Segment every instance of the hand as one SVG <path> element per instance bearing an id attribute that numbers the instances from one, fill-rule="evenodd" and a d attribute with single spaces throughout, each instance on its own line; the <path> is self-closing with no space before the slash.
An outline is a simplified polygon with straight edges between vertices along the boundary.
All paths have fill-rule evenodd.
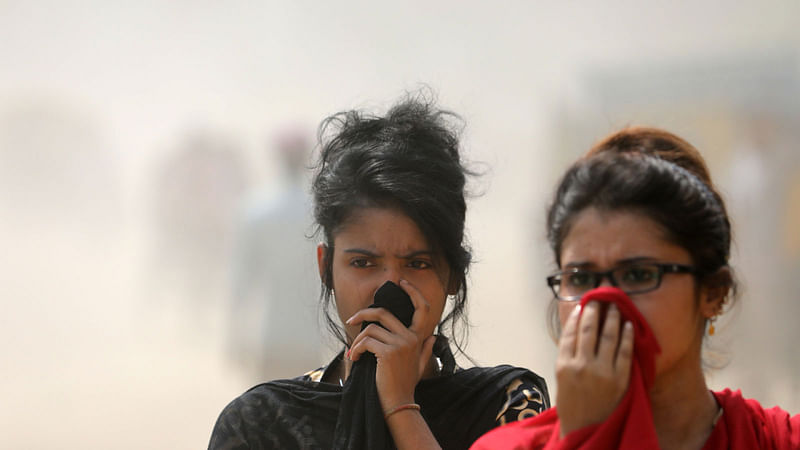
<path id="1" fill-rule="evenodd" d="M 349 358 L 354 361 L 358 360 L 364 352 L 372 352 L 377 360 L 376 384 L 381 404 L 384 411 L 399 405 L 414 402 L 414 390 L 422 376 L 431 357 L 435 337 L 431 335 L 433 330 L 421 330 L 423 324 L 429 323 L 430 305 L 416 288 L 403 279 L 399 284 L 409 295 L 415 310 L 410 327 L 406 328 L 392 313 L 383 308 L 369 308 L 360 310 L 346 321 L 348 325 L 356 325 L 366 321 L 379 322 L 383 327 L 374 323 L 369 325 L 355 337 L 349 351 Z"/>
<path id="2" fill-rule="evenodd" d="M 583 315 L 580 307 L 576 307 L 567 320 L 559 344 L 559 352 L 556 364 L 557 392 L 556 403 L 561 426 L 561 436 L 585 426 L 604 421 L 614 410 L 627 389 L 633 353 L 633 328 L 630 322 L 626 322 L 620 334 L 620 313 L 615 305 L 609 306 L 603 328 L 598 340 L 600 306 L 598 302 L 589 302 L 583 309 Z"/>

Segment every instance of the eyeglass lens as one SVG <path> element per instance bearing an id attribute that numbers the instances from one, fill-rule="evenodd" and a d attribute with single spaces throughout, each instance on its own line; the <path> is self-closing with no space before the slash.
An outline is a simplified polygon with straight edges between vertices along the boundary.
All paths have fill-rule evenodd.
<path id="1" fill-rule="evenodd" d="M 565 271 L 560 274 L 560 283 L 555 286 L 558 290 L 558 297 L 575 297 L 580 296 L 586 292 L 599 286 L 605 277 L 610 277 L 611 284 L 616 286 L 628 293 L 641 292 L 654 289 L 659 285 L 661 273 L 658 265 L 632 265 L 615 269 L 609 272 L 595 272 L 584 270 Z"/>

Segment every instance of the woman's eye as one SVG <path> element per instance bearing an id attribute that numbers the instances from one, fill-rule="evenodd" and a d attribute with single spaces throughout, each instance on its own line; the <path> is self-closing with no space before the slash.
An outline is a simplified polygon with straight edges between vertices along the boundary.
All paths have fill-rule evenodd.
<path id="1" fill-rule="evenodd" d="M 631 267 L 624 272 L 622 278 L 624 282 L 635 283 L 649 282 L 655 277 L 655 273 L 652 269 L 643 267 Z"/>
<path id="2" fill-rule="evenodd" d="M 582 287 L 589 286 L 593 284 L 593 277 L 591 273 L 587 272 L 576 272 L 568 275 L 567 278 L 568 285 L 575 287 Z"/>
<path id="3" fill-rule="evenodd" d="M 431 265 L 428 261 L 420 260 L 414 260 L 409 263 L 409 266 L 415 269 L 426 269 L 430 267 L 431 267 Z"/>
<path id="4" fill-rule="evenodd" d="M 361 268 L 369 267 L 371 265 L 369 260 L 365 258 L 359 258 L 351 260 L 350 265 L 354 267 Z"/>

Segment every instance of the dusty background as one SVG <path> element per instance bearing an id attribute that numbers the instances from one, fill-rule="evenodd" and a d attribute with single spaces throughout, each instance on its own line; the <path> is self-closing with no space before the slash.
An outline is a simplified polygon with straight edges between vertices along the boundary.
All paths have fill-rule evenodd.
<path id="1" fill-rule="evenodd" d="M 392 99 L 425 83 L 438 92 L 440 103 L 464 116 L 464 154 L 487 170 L 474 184 L 468 219 L 469 235 L 477 260 L 471 273 L 471 333 L 468 353 L 481 364 L 509 363 L 527 366 L 551 379 L 555 348 L 546 331 L 544 315 L 549 298 L 543 279 L 553 266 L 544 241 L 543 211 L 558 174 L 596 139 L 626 124 L 665 126 L 692 141 L 706 155 L 733 214 L 736 236 L 735 265 L 743 285 L 740 305 L 712 346 L 726 352 L 730 365 L 710 376 L 712 387 L 735 386 L 764 403 L 800 413 L 799 342 L 800 218 L 800 35 L 798 2 L 492 2 L 343 2 L 0 2 L 0 301 L 4 310 L 0 322 L 0 448 L 204 448 L 219 410 L 235 396 L 262 379 L 290 375 L 326 360 L 334 350 L 320 343 L 314 320 L 314 259 L 304 207 L 304 173 L 293 177 L 280 165 L 280 149 L 306 149 L 319 119 L 349 107 L 385 108 Z M 263 347 L 264 338 L 281 345 Z"/>

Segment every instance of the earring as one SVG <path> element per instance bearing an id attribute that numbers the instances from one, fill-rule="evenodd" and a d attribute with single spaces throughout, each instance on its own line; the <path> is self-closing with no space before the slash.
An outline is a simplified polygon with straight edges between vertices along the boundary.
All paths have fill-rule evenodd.
<path id="1" fill-rule="evenodd" d="M 709 336 L 713 336 L 715 333 L 715 328 L 714 323 L 716 320 L 717 316 L 715 316 L 710 319 L 709 320 L 709 325 L 708 332 Z"/>

